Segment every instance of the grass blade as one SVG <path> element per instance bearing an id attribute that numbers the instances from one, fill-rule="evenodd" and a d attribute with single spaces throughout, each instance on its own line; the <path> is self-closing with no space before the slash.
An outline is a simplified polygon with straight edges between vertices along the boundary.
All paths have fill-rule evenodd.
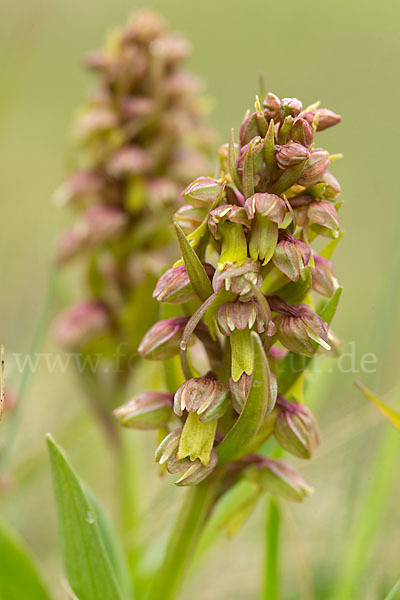
<path id="1" fill-rule="evenodd" d="M 400 431 L 400 415 L 395 411 L 388 406 L 362 384 L 358 381 L 356 381 L 355 384 L 358 389 L 364 394 L 364 396 L 374 404 L 385 418 L 389 421 Z"/>

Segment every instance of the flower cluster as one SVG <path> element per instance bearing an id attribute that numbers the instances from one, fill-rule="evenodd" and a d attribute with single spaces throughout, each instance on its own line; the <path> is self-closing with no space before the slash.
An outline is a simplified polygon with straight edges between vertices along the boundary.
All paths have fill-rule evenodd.
<path id="1" fill-rule="evenodd" d="M 71 305 L 60 317 L 56 326 L 56 335 L 62 343 L 85 354 L 101 352 L 105 356 L 120 354 L 117 371 L 125 375 L 129 369 L 140 338 L 157 315 L 157 303 L 148 302 L 148 298 L 160 273 L 173 258 L 175 250 L 168 226 L 173 212 L 177 209 L 180 191 L 195 177 L 208 168 L 209 155 L 213 144 L 213 136 L 203 123 L 204 101 L 201 97 L 201 82 L 182 68 L 190 50 L 187 40 L 179 35 L 171 34 L 162 20 L 153 12 L 143 11 L 122 31 L 113 33 L 108 40 L 106 49 L 92 52 L 87 59 L 87 67 L 96 74 L 97 84 L 87 103 L 80 111 L 74 129 L 77 146 L 75 155 L 77 167 L 57 194 L 57 198 L 72 209 L 76 215 L 74 224 L 61 235 L 58 246 L 58 262 L 63 265 L 78 257 L 84 267 L 88 290 L 84 299 Z M 140 308 L 147 303 L 146 315 Z"/>
<path id="2" fill-rule="evenodd" d="M 267 455 L 274 446 L 301 458 L 310 458 L 319 442 L 318 425 L 310 410 L 301 403 L 301 385 L 304 371 L 317 350 L 331 351 L 329 325 L 341 294 L 329 259 L 340 237 L 337 213 L 340 185 L 328 169 L 335 157 L 315 145 L 316 133 L 339 123 L 341 116 L 315 105 L 304 110 L 300 101 L 294 98 L 281 99 L 269 92 L 261 103 L 257 97 L 254 111 L 245 115 L 236 144 L 232 130 L 230 143 L 223 145 L 219 153 L 219 177 L 199 177 L 187 187 L 183 194 L 186 203 L 175 215 L 175 226 L 183 258 L 161 276 L 153 295 L 161 302 L 175 305 L 174 317 L 156 323 L 145 335 L 138 350 L 147 360 L 174 360 L 180 354 L 181 371 L 175 389 L 169 389 L 169 394 L 147 393 L 119 408 L 116 414 L 124 426 L 143 428 L 143 405 L 148 406 L 148 425 L 159 427 L 165 436 L 156 452 L 156 460 L 172 474 L 179 474 L 178 485 L 195 485 L 213 473 L 230 481 L 232 477 L 245 476 L 256 482 L 261 489 L 298 501 L 310 492 L 310 486 L 291 465 Z"/>

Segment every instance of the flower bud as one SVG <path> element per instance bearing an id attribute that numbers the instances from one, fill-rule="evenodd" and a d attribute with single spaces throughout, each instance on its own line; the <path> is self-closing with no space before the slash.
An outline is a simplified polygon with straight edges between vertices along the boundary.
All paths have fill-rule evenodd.
<path id="1" fill-rule="evenodd" d="M 331 203 L 324 201 L 314 201 L 309 205 L 308 212 L 308 217 L 311 222 L 326 228 L 335 231 L 339 231 L 340 227 L 335 207 Z"/>
<path id="2" fill-rule="evenodd" d="M 225 267 L 222 271 L 216 270 L 213 279 L 213 290 L 217 293 L 223 288 L 228 291 L 230 290 L 234 293 L 239 295 L 242 301 L 246 301 L 254 296 L 252 285 L 260 288 L 262 283 L 262 277 L 260 272 L 261 268 L 260 263 L 248 258 L 247 258 L 243 265 L 239 266 L 233 265 Z"/>
<path id="3" fill-rule="evenodd" d="M 234 330 L 238 330 L 251 329 L 255 323 L 258 333 L 263 333 L 265 324 L 261 316 L 257 303 L 251 300 L 248 302 L 237 301 L 224 303 L 219 309 L 217 315 L 217 322 L 222 334 L 226 336 L 230 336 Z"/>
<path id="4" fill-rule="evenodd" d="M 275 122 L 281 119 L 281 101 L 276 95 L 272 93 L 268 93 L 266 97 L 263 102 L 264 111 L 264 115 L 265 115 L 267 119 L 273 119 Z"/>
<path id="5" fill-rule="evenodd" d="M 312 493 L 312 488 L 299 472 L 291 465 L 285 461 L 266 458 L 262 458 L 255 467 L 249 467 L 248 474 L 249 479 L 259 484 L 261 488 L 274 495 L 290 500 L 299 502 Z"/>
<path id="6" fill-rule="evenodd" d="M 305 268 L 308 264 L 311 256 L 311 252 L 307 244 L 296 238 L 286 230 L 280 228 L 279 233 L 279 240 L 272 258 L 272 263 L 292 281 L 297 282 L 303 274 Z"/>
<path id="7" fill-rule="evenodd" d="M 128 175 L 137 175 L 145 173 L 152 167 L 152 159 L 150 154 L 145 150 L 137 146 L 127 146 L 118 151 L 112 158 L 108 164 L 108 171 L 112 176 L 117 177 Z"/>
<path id="8" fill-rule="evenodd" d="M 297 118 L 294 123 L 291 130 L 290 136 L 293 141 L 299 143 L 308 148 L 313 142 L 314 137 L 311 125 L 303 118 Z"/>
<path id="9" fill-rule="evenodd" d="M 276 296 L 268 297 L 271 309 L 279 313 L 279 317 L 275 321 L 277 328 L 277 333 L 279 341 L 289 350 L 295 353 L 311 357 L 314 353 L 314 341 L 325 349 L 329 350 L 328 337 L 328 326 L 318 315 L 314 313 L 308 305 L 303 304 L 291 306 Z"/>
<path id="10" fill-rule="evenodd" d="M 133 428 L 142 430 L 153 429 L 158 429 L 166 425 L 172 416 L 172 412 L 173 394 L 154 392 L 146 392 L 135 397 L 128 402 L 116 409 L 113 413 L 122 426 L 129 428 Z"/>
<path id="11" fill-rule="evenodd" d="M 256 214 L 267 218 L 276 223 L 281 223 L 285 218 L 287 210 L 284 200 L 277 195 L 266 193 L 255 193 L 245 201 L 245 209 L 249 219 L 253 219 Z"/>
<path id="12" fill-rule="evenodd" d="M 307 187 L 321 181 L 323 176 L 326 169 L 329 165 L 329 153 L 322 149 L 311 150 L 311 155 L 307 162 L 306 166 L 301 176 L 298 180 L 298 184 L 302 185 Z"/>
<path id="13" fill-rule="evenodd" d="M 283 169 L 285 169 L 299 164 L 306 160 L 310 157 L 309 151 L 302 145 L 293 141 L 278 147 L 275 155 L 277 164 Z"/>
<path id="14" fill-rule="evenodd" d="M 247 399 L 248 394 L 250 389 L 251 381 L 252 377 L 243 373 L 238 381 L 234 381 L 231 377 L 229 380 L 229 387 L 231 394 L 232 400 L 232 404 L 237 413 L 241 414 Z"/>
<path id="15" fill-rule="evenodd" d="M 196 208 L 189 205 L 182 205 L 174 215 L 174 222 L 178 224 L 181 227 L 185 234 L 189 234 L 199 226 L 203 221 L 207 213 L 201 208 Z"/>
<path id="16" fill-rule="evenodd" d="M 78 254 L 83 247 L 84 246 L 86 237 L 83 232 L 79 229 L 71 228 L 61 233 L 57 245 L 57 262 L 61 264 L 66 262 Z"/>
<path id="17" fill-rule="evenodd" d="M 260 135 L 259 125 L 258 124 L 257 114 L 258 113 L 254 112 L 245 118 L 241 126 L 239 133 L 239 139 L 241 147 L 248 145 L 255 137 Z"/>
<path id="18" fill-rule="evenodd" d="M 160 278 L 153 293 L 153 297 L 159 300 L 157 301 L 175 304 L 180 304 L 188 302 L 196 298 L 197 296 L 193 288 L 185 266 L 181 265 L 182 266 L 173 267 L 167 270 Z M 203 264 L 206 271 L 211 277 L 214 273 L 214 268 L 208 264 Z"/>
<path id="19" fill-rule="evenodd" d="M 55 335 L 59 342 L 72 347 L 76 347 L 85 344 L 100 335 L 106 332 L 110 324 L 109 312 L 105 305 L 99 302 L 86 302 L 82 301 L 70 307 L 60 314 L 56 322 L 55 329 Z"/>
<path id="20" fill-rule="evenodd" d="M 222 382 L 208 376 L 188 379 L 177 391 L 174 398 L 174 411 L 178 416 L 182 416 L 183 411 L 191 412 L 195 412 L 199 415 L 201 423 L 216 420 L 224 415 L 229 405 L 229 394 L 227 386 Z"/>
<path id="21" fill-rule="evenodd" d="M 316 114 L 318 114 L 318 122 L 317 131 L 322 131 L 341 122 L 342 119 L 341 116 L 328 109 L 322 109 L 317 109 L 303 114 L 302 116 L 312 125 Z"/>
<path id="22" fill-rule="evenodd" d="M 174 484 L 182 486 L 196 485 L 205 479 L 213 471 L 217 464 L 218 460 L 216 452 L 214 448 L 212 449 L 208 466 L 204 466 L 198 458 L 192 462 L 189 458 L 179 460 L 177 456 L 180 441 L 182 433 L 182 429 L 178 429 L 170 433 L 161 443 L 157 449 L 155 455 L 155 461 L 161 464 L 166 463 L 167 471 L 171 474 L 180 474 L 179 478 Z"/>
<path id="23" fill-rule="evenodd" d="M 62 187 L 62 200 L 68 203 L 73 204 L 89 201 L 97 200 L 100 196 L 104 187 L 104 181 L 102 175 L 96 171 L 82 170 L 71 174 L 68 178 L 66 182 Z"/>
<path id="24" fill-rule="evenodd" d="M 293 117 L 297 117 L 300 113 L 302 109 L 302 105 L 301 101 L 296 98 L 284 98 L 281 102 L 281 108 L 284 115 L 285 116 L 291 115 Z"/>
<path id="25" fill-rule="evenodd" d="M 325 258 L 315 255 L 314 258 L 315 267 L 311 267 L 312 289 L 321 295 L 331 297 L 338 287 L 338 283 L 334 275 L 333 270 L 332 263 Z"/>
<path id="26" fill-rule="evenodd" d="M 278 396 L 276 406 L 279 410 L 274 427 L 274 436 L 282 448 L 301 458 L 310 458 L 319 443 L 319 430 L 317 421 L 311 411 L 306 407 L 297 403 L 287 401 L 283 396 Z"/>
<path id="27" fill-rule="evenodd" d="M 85 112 L 75 124 L 75 136 L 80 139 L 85 140 L 96 134 L 111 130 L 117 125 L 117 121 L 115 113 L 107 107 L 95 106 Z"/>
<path id="28" fill-rule="evenodd" d="M 121 233 L 122 233 L 128 224 L 129 218 L 127 214 L 118 207 L 110 206 L 104 204 L 91 206 L 84 217 L 84 219 L 80 226 L 82 233 L 86 233 L 86 237 L 87 243 L 91 246 L 97 245 L 109 239 L 117 237 Z"/>
<path id="29" fill-rule="evenodd" d="M 151 360 L 163 360 L 171 358 L 179 353 L 183 331 L 188 321 L 189 317 L 176 317 L 157 322 L 144 336 L 139 346 L 138 351 L 144 358 Z"/>
<path id="30" fill-rule="evenodd" d="M 209 209 L 215 201 L 222 189 L 222 184 L 215 179 L 204 177 L 200 177 L 190 184 L 183 193 L 186 201 L 193 207 Z"/>

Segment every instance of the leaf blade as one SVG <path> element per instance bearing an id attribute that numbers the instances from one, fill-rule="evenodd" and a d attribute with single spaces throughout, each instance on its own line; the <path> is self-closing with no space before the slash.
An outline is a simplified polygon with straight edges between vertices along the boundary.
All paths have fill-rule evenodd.
<path id="1" fill-rule="evenodd" d="M 95 513 L 75 473 L 69 464 L 63 452 L 57 445 L 51 435 L 46 436 L 50 457 L 63 555 L 67 576 L 72 589 L 80 600 L 123 600 L 118 584 L 103 542 Z"/>
<path id="2" fill-rule="evenodd" d="M 368 389 L 360 382 L 356 380 L 355 385 L 371 403 L 375 405 L 384 417 L 389 421 L 400 431 L 400 414 L 393 410 Z"/>
<path id="3" fill-rule="evenodd" d="M 189 278 L 193 288 L 201 300 L 205 301 L 213 292 L 212 285 L 202 264 L 194 249 L 193 249 L 181 228 L 176 222 L 174 225 L 180 247 Z"/>

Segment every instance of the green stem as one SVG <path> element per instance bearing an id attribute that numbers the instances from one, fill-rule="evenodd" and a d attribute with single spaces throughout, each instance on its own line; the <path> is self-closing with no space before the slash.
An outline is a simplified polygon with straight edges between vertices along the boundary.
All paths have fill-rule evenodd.
<path id="1" fill-rule="evenodd" d="M 278 506 L 275 500 L 271 498 L 268 503 L 266 526 L 265 566 L 263 588 L 261 600 L 279 600 L 279 542 L 280 520 L 280 515 Z"/>
<path id="2" fill-rule="evenodd" d="M 163 562 L 158 573 L 154 577 L 148 600 L 171 600 L 175 598 L 190 563 L 194 555 L 197 544 L 215 499 L 219 482 L 210 478 L 204 482 L 188 489 L 182 506 L 170 537 Z"/>

